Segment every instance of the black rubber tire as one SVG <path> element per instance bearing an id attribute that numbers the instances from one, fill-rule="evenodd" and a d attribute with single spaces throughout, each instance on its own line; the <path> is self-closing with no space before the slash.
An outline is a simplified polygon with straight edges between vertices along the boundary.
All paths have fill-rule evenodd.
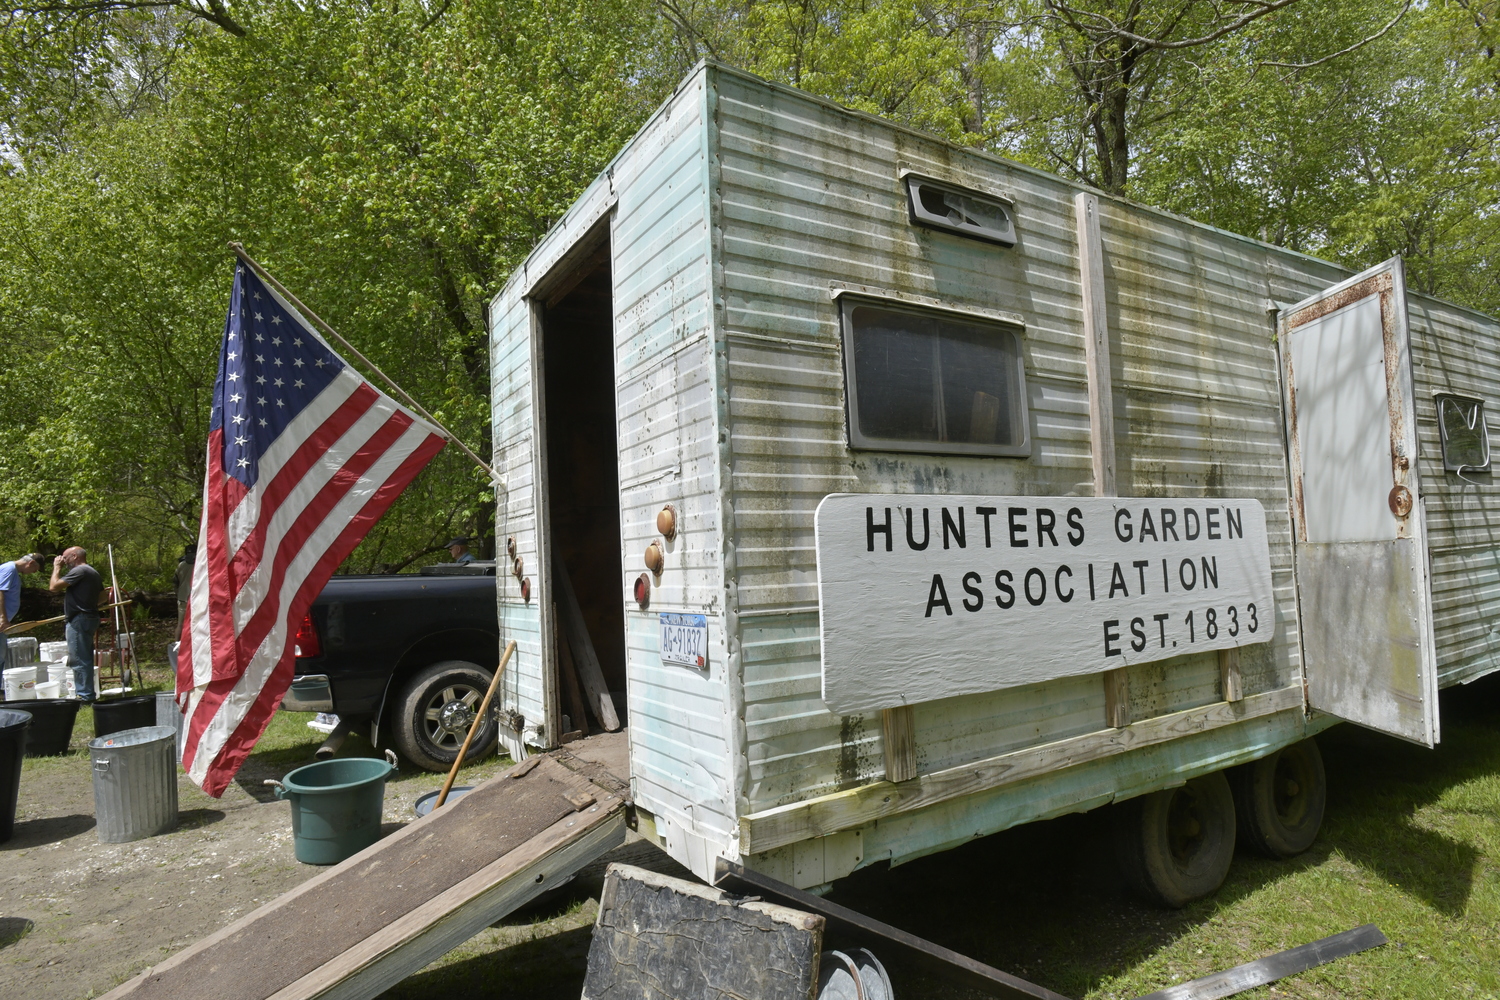
<path id="1" fill-rule="evenodd" d="M 492 672 L 468 661 L 450 660 L 432 664 L 415 674 L 402 690 L 397 702 L 393 720 L 394 740 L 398 752 L 412 764 L 430 772 L 446 772 L 451 766 L 492 679 Z M 488 717 L 481 725 L 465 756 L 465 762 L 476 761 L 493 751 L 497 743 L 498 730 L 493 703 Z"/>
<path id="2" fill-rule="evenodd" d="M 1326 804 L 1326 775 L 1320 752 L 1314 739 L 1308 738 L 1237 769 L 1232 782 L 1237 808 L 1239 836 L 1245 844 L 1257 852 L 1272 858 L 1289 858 L 1306 851 L 1315 841 L 1323 820 Z"/>
<path id="3" fill-rule="evenodd" d="M 1121 804 L 1116 811 L 1116 847 L 1121 870 L 1130 889 L 1144 900 L 1175 909 L 1214 893 L 1225 879 L 1234 853 L 1236 825 L 1233 793 L 1222 771 L 1192 779 L 1182 786 L 1145 795 Z"/>

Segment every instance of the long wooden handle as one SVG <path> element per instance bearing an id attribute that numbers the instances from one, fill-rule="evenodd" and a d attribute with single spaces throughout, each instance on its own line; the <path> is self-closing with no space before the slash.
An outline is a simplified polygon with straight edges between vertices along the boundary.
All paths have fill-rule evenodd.
<path id="1" fill-rule="evenodd" d="M 497 688 L 507 664 L 516 647 L 516 642 L 512 639 L 507 645 L 488 689 L 468 733 L 448 774 L 433 808 L 435 810 L 444 804 L 471 742 L 484 719 L 493 695 Z"/>
<path id="2" fill-rule="evenodd" d="M 10 625 L 3 630 L 3 634 L 9 634 L 27 631 L 43 625 L 64 621 L 65 616 L 57 616 L 52 618 Z M 133 601 L 127 600 L 113 604 L 106 605 L 99 610 L 106 610 L 131 604 Z"/>

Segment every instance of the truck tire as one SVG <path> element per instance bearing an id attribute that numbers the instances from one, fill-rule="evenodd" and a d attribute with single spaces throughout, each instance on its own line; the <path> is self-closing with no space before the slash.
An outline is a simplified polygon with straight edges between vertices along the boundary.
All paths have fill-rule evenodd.
<path id="1" fill-rule="evenodd" d="M 1147 901 L 1176 909 L 1214 893 L 1225 879 L 1233 856 L 1236 834 L 1234 796 L 1222 771 L 1190 780 L 1181 787 L 1155 792 L 1123 803 L 1116 811 L 1116 844 L 1121 870 L 1130 889 Z"/>
<path id="2" fill-rule="evenodd" d="M 470 661 L 450 660 L 434 663 L 418 672 L 404 687 L 396 705 L 394 724 L 394 741 L 402 756 L 415 765 L 431 772 L 445 772 L 451 767 L 491 681 L 493 674 Z M 490 716 L 479 728 L 465 756 L 466 761 L 478 760 L 495 748 L 498 731 L 492 707 Z"/>
<path id="3" fill-rule="evenodd" d="M 1309 738 L 1237 769 L 1233 781 L 1240 837 L 1257 852 L 1272 858 L 1288 858 L 1304 852 L 1312 845 L 1320 829 L 1326 805 L 1326 775 L 1320 752 L 1314 739 Z"/>

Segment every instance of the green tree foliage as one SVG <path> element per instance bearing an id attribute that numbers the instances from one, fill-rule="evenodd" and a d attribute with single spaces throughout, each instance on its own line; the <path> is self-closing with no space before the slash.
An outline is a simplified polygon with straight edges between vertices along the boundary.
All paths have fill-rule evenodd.
<path id="1" fill-rule="evenodd" d="M 669 89 L 678 67 L 652 64 L 663 25 L 652 11 L 622 3 L 476 2 L 308 10 L 293 2 L 234 5 L 236 32 L 176 5 L 95 16 L 19 18 L 6 34 L 5 80 L 18 82 L 3 120 L 10 170 L 0 184 L 0 330 L 8 346 L 0 370 L 0 535 L 14 547 L 79 539 L 125 547 L 136 571 L 160 583 L 196 530 L 211 385 L 232 267 L 225 241 L 237 240 L 479 453 L 488 453 L 488 359 L 482 311 L 507 274 Z M 494 498 L 482 473 L 450 447 L 400 500 L 347 565 L 360 571 L 401 566 L 432 552 L 452 533 L 492 534 Z M 41 42 L 43 59 L 22 51 Z"/>
<path id="2" fill-rule="evenodd" d="M 523 256 L 699 57 L 717 58 L 864 110 L 1233 230 L 1360 267 L 1401 252 L 1415 288 L 1500 311 L 1493 266 L 1500 234 L 1496 145 L 1500 5 L 1493 0 L 419 0 L 317 5 L 291 0 L 49 0 L 0 8 L 0 547 L 114 542 L 137 581 L 165 582 L 179 546 L 196 532 L 208 404 L 232 263 L 224 244 L 236 239 L 481 454 L 489 449 L 488 357 L 483 307 Z M 491 534 L 494 500 L 482 473 L 449 448 L 400 500 L 346 566 L 358 570 L 400 567 L 426 558 L 451 533 Z"/>

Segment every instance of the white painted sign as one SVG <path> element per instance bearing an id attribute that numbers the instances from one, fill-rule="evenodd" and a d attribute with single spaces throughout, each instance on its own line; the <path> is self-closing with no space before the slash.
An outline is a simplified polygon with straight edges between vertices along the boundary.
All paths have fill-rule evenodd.
<path id="1" fill-rule="evenodd" d="M 824 701 L 833 712 L 852 713 L 990 691 L 1182 655 L 1270 641 L 1274 628 L 1273 594 L 1264 508 L 1254 499 L 1140 499 L 834 494 L 821 501 L 816 514 Z"/>
<path id="2" fill-rule="evenodd" d="M 661 661 L 665 663 L 673 663 L 700 668 L 706 666 L 707 642 L 707 619 L 705 615 L 663 612 L 659 614 Z"/>

